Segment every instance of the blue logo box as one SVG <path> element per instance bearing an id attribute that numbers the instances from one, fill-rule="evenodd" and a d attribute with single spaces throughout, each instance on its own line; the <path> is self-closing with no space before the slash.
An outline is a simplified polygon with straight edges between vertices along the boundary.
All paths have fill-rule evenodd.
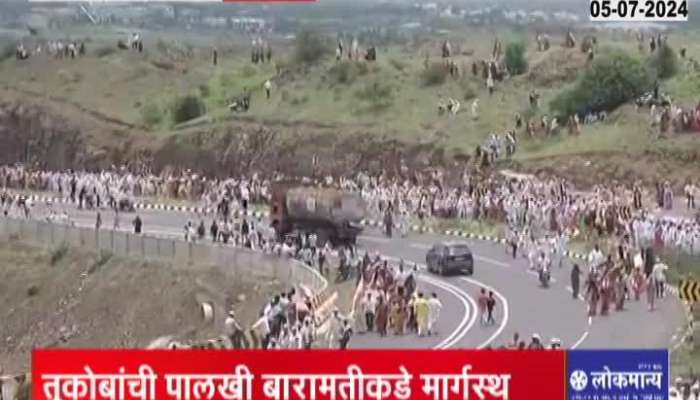
<path id="1" fill-rule="evenodd" d="M 668 400 L 669 394 L 669 350 L 573 350 L 567 352 L 567 384 L 568 400 Z"/>

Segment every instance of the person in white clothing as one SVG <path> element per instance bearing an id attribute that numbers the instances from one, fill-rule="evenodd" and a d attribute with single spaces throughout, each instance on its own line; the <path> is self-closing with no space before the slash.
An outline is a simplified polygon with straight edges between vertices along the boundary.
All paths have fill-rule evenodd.
<path id="1" fill-rule="evenodd" d="M 301 333 L 303 348 L 307 350 L 310 349 L 313 343 L 315 335 L 314 326 L 310 317 L 307 317 L 304 321 L 303 325 L 300 332 Z"/>
<path id="2" fill-rule="evenodd" d="M 232 347 L 236 349 L 247 348 L 248 344 L 242 329 L 240 325 L 236 319 L 234 311 L 230 311 L 224 323 L 224 327 L 225 335 L 230 339 Z"/>
<path id="3" fill-rule="evenodd" d="M 533 239 L 530 240 L 530 241 L 527 255 L 529 267 L 530 270 L 536 270 L 538 257 L 538 249 L 537 242 Z"/>
<path id="4" fill-rule="evenodd" d="M 252 327 L 252 331 L 254 331 L 259 338 L 265 338 L 269 336 L 270 332 L 270 327 L 269 320 L 266 313 L 265 315 L 265 316 L 259 319 Z M 266 306 L 266 312 L 269 311 Z M 268 345 L 269 347 L 269 342 Z"/>
<path id="5" fill-rule="evenodd" d="M 695 209 L 695 196 L 697 189 L 695 185 L 694 185 L 692 181 L 688 181 L 684 188 L 684 191 L 686 196 L 687 204 L 687 208 L 690 209 Z"/>
<path id="6" fill-rule="evenodd" d="M 589 269 L 592 271 L 602 264 L 605 260 L 604 256 L 598 245 L 596 244 L 589 254 L 588 257 Z"/>
<path id="7" fill-rule="evenodd" d="M 277 340 L 280 348 L 283 349 L 290 349 L 291 347 L 291 333 L 289 328 L 285 323 L 281 328 Z"/>
<path id="8" fill-rule="evenodd" d="M 368 332 L 373 331 L 374 327 L 375 318 L 377 302 L 377 298 L 373 290 L 368 290 L 367 295 L 363 302 L 363 306 L 366 326 Z"/>
<path id="9" fill-rule="evenodd" d="M 689 400 L 700 400 L 700 381 L 696 381 L 690 388 L 691 393 L 690 394 Z"/>
<path id="10" fill-rule="evenodd" d="M 442 304 L 438 298 L 436 293 L 432 293 L 432 295 L 428 302 L 429 309 L 428 328 L 428 335 L 432 335 L 436 333 L 435 328 L 435 324 L 437 323 L 442 308 Z"/>
<path id="11" fill-rule="evenodd" d="M 303 340 L 301 332 L 301 330 L 297 325 L 293 325 L 291 329 L 290 334 L 290 349 L 298 350 L 303 348 Z"/>
<path id="12" fill-rule="evenodd" d="M 552 265 L 557 267 L 561 269 L 563 265 L 564 255 L 566 248 L 566 234 L 562 234 L 553 238 L 552 251 Z"/>
<path id="13" fill-rule="evenodd" d="M 271 80 L 266 80 L 266 82 L 264 84 L 264 88 L 266 92 L 266 95 L 267 99 L 270 99 L 272 85 L 270 81 Z"/>
<path id="14" fill-rule="evenodd" d="M 340 314 L 339 310 L 335 309 L 328 323 L 329 323 L 328 329 L 326 333 L 326 338 L 328 345 L 328 349 L 332 349 L 336 346 L 336 341 L 340 339 L 339 334 L 340 331 L 343 326 L 343 319 Z"/>
<path id="15" fill-rule="evenodd" d="M 655 287 L 656 293 L 656 297 L 660 299 L 664 297 L 664 293 L 666 277 L 665 278 L 666 271 L 670 268 L 665 264 L 663 263 L 659 257 L 656 257 L 656 263 L 652 269 L 652 275 Z"/>
<path id="16" fill-rule="evenodd" d="M 193 241 L 194 237 L 194 229 L 193 225 L 191 221 L 188 221 L 184 227 L 184 235 L 185 241 L 189 242 Z"/>

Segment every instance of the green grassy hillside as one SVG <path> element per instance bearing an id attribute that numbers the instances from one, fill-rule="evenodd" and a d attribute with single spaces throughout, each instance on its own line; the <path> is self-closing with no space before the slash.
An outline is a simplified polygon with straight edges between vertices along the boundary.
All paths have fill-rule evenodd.
<path id="1" fill-rule="evenodd" d="M 500 132 L 513 127 L 515 113 L 537 118 L 550 114 L 549 101 L 572 85 L 577 76 L 589 66 L 579 48 L 567 49 L 561 47 L 562 36 L 552 36 L 552 48 L 546 53 L 536 52 L 533 32 L 505 31 L 497 33 L 504 44 L 518 40 L 526 41 L 529 72 L 497 84 L 495 95 L 489 96 L 483 80 L 472 75 L 471 62 L 488 58 L 496 34 L 482 30 L 459 30 L 448 34 L 457 55 L 453 58 L 461 70 L 460 77 L 433 77 L 431 85 L 426 82 L 425 64 L 442 63 L 438 53 L 445 34 L 424 35 L 400 44 L 378 47 L 378 62 L 336 61 L 332 54 L 333 42 L 328 40 L 327 56 L 312 65 L 303 66 L 294 62 L 294 41 L 290 39 L 273 39 L 273 63 L 253 65 L 250 61 L 249 42 L 233 36 L 162 32 L 148 34 L 145 53 L 117 50 L 116 41 L 125 37 L 124 32 L 101 29 L 75 31 L 73 38 L 90 37 L 87 56 L 74 60 L 54 60 L 42 55 L 20 63 L 12 57 L 0 62 L 0 87 L 12 88 L 26 96 L 79 106 L 76 112 L 95 111 L 107 118 L 135 125 L 154 137 L 179 133 L 172 117 L 171 106 L 177 97 L 188 95 L 198 96 L 207 108 L 205 115 L 187 124 L 204 127 L 227 125 L 238 120 L 266 124 L 270 126 L 326 127 L 340 135 L 363 132 L 389 136 L 403 141 L 436 143 L 450 154 L 461 153 L 469 154 L 493 132 Z M 615 153 L 634 158 L 644 154 L 671 151 L 696 151 L 700 147 L 694 134 L 659 141 L 649 126 L 648 111 L 638 112 L 631 106 L 624 106 L 612 114 L 607 122 L 584 127 L 581 137 L 569 137 L 564 128 L 558 138 L 522 138 L 516 158 L 519 163 L 548 158 Z M 700 83 L 700 75 L 681 62 L 681 73 L 662 84 L 662 88 L 685 106 L 694 106 Z M 598 33 L 599 46 L 601 50 L 620 48 L 646 62 L 648 55 L 639 53 L 633 33 Z M 670 37 L 673 48 L 688 47 L 688 58 L 700 58 L 700 48 L 693 33 L 682 32 Z M 232 113 L 227 109 L 228 100 L 243 93 L 245 88 L 252 92 L 251 110 L 244 113 Z M 438 115 L 437 104 L 444 97 L 461 101 L 461 111 L 456 115 Z M 530 110 L 527 95 L 534 88 L 541 94 L 540 109 Z M 268 101 L 261 86 L 269 78 L 273 83 L 272 97 Z M 479 119 L 471 118 L 471 104 L 479 98 Z M 213 45 L 219 49 L 219 63 L 215 67 L 211 61 Z"/>

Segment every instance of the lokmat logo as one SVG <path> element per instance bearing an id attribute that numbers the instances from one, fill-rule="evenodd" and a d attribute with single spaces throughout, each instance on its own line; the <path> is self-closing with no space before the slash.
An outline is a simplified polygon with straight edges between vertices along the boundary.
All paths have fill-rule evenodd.
<path id="1" fill-rule="evenodd" d="M 588 383 L 588 376 L 583 370 L 577 370 L 573 372 L 572 371 L 569 382 L 572 389 L 579 392 L 585 389 Z"/>
<path id="2" fill-rule="evenodd" d="M 568 353 L 568 368 L 569 400 L 596 400 L 600 399 L 617 400 L 664 400 L 668 399 L 669 375 L 669 359 L 667 350 L 637 350 L 625 351 L 572 351 Z"/>

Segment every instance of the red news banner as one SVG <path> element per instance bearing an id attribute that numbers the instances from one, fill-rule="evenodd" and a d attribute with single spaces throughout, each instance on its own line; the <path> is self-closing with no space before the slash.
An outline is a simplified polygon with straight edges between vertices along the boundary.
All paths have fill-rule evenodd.
<path id="1" fill-rule="evenodd" d="M 427 400 L 482 399 L 565 400 L 565 353 L 560 351 L 243 351 L 145 351 L 107 350 L 103 351 L 38 350 L 33 353 L 33 400 L 122 399 L 164 399 L 187 400 L 205 399 L 244 400 L 336 400 L 423 399 Z"/>

